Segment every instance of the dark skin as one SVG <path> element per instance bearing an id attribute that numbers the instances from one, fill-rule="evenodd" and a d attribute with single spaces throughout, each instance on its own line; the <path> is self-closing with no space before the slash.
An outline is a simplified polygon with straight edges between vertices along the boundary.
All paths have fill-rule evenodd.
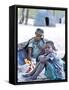
<path id="1" fill-rule="evenodd" d="M 52 46 L 48 43 L 47 45 L 46 43 L 45 50 L 45 54 L 48 54 L 53 52 L 53 50 Z M 46 56 L 40 56 L 41 58 L 40 57 L 40 62 L 43 63 L 48 62 L 46 60 Z M 45 57 L 45 58 L 44 59 L 44 57 Z"/>
<path id="2" fill-rule="evenodd" d="M 31 61 L 32 52 L 32 48 L 28 48 L 28 54 L 27 59 Z M 34 38 L 35 41 L 39 41 L 41 38 L 43 36 L 38 33 L 35 33 L 36 36 Z"/>
<path id="3" fill-rule="evenodd" d="M 33 48 L 28 48 L 28 54 L 27 59 L 31 61 L 32 49 Z"/>

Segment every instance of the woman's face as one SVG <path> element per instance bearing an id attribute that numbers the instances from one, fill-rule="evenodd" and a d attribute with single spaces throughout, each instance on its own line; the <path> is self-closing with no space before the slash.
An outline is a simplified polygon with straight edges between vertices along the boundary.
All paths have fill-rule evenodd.
<path id="1" fill-rule="evenodd" d="M 45 53 L 48 53 L 53 52 L 53 49 L 51 45 L 50 44 L 46 44 L 45 49 Z"/>

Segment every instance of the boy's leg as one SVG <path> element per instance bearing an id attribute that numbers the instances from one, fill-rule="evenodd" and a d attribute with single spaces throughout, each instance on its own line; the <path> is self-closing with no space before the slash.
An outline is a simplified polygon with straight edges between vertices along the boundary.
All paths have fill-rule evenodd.
<path id="1" fill-rule="evenodd" d="M 36 79 L 37 77 L 41 72 L 44 68 L 45 65 L 41 63 L 40 63 L 37 69 L 34 74 L 29 78 L 32 79 Z"/>
<path id="2" fill-rule="evenodd" d="M 38 62 L 36 66 L 33 70 L 33 71 L 28 74 L 22 76 L 26 77 L 31 76 L 36 72 L 38 67 L 40 64 L 40 62 Z"/>
<path id="3" fill-rule="evenodd" d="M 40 64 L 40 62 L 38 62 L 36 66 L 30 74 L 31 75 L 33 75 L 37 70 Z"/>

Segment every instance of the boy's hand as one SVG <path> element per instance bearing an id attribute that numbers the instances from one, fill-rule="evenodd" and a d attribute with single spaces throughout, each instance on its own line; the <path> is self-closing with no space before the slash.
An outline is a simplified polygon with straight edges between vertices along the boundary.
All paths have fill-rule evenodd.
<path id="1" fill-rule="evenodd" d="M 27 57 L 28 60 L 31 61 L 31 57 Z"/>
<path id="2" fill-rule="evenodd" d="M 25 59 L 25 63 L 28 64 L 32 65 L 31 64 L 31 61 L 27 59 Z"/>
<path id="3" fill-rule="evenodd" d="M 42 55 L 39 57 L 41 63 L 46 63 L 45 57 Z"/>

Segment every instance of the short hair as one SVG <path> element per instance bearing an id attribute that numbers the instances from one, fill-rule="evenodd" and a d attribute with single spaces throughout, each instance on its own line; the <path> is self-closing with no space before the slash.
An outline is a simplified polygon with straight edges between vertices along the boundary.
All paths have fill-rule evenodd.
<path id="1" fill-rule="evenodd" d="M 57 51 L 57 49 L 56 49 L 53 41 L 47 41 L 46 44 L 50 44 L 55 51 Z"/>
<path id="2" fill-rule="evenodd" d="M 39 31 L 39 34 L 43 35 L 44 33 L 43 29 L 39 28 L 37 28 L 35 33 L 38 33 Z"/>

